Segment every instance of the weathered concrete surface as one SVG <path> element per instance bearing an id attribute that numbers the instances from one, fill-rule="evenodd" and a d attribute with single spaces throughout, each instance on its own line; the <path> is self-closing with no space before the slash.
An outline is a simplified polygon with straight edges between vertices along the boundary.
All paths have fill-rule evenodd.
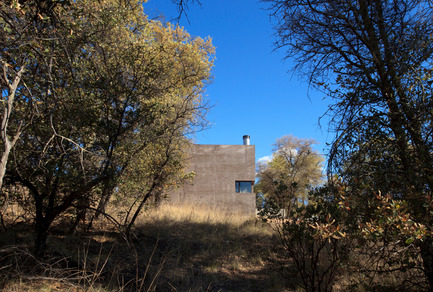
<path id="1" fill-rule="evenodd" d="M 207 206 L 211 208 L 221 209 L 228 213 L 233 214 L 237 213 L 249 216 L 255 216 L 256 212 L 256 201 L 254 191 L 251 193 L 235 193 L 235 181 L 249 181 L 254 183 L 255 177 L 255 145 L 193 145 L 190 151 L 189 165 L 186 171 L 195 171 L 195 176 L 192 183 L 188 183 L 179 189 L 170 194 L 169 200 L 174 203 L 179 203 L 194 204 L 198 206 Z"/>

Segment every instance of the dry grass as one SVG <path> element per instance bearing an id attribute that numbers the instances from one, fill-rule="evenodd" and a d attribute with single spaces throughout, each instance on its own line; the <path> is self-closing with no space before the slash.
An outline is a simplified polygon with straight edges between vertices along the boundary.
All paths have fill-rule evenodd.
<path id="1" fill-rule="evenodd" d="M 157 242 L 160 247 L 157 251 L 163 251 L 160 259 L 157 254 L 158 261 L 164 260 L 163 272 L 160 277 L 158 287 L 163 291 L 284 291 L 284 280 L 279 274 L 274 261 L 276 256 L 273 249 L 275 239 L 271 229 L 254 218 L 243 217 L 238 215 L 228 215 L 223 212 L 194 206 L 175 206 L 165 205 L 153 212 L 144 214 L 140 219 L 135 230 L 138 236 L 138 241 Z"/>
<path id="2" fill-rule="evenodd" d="M 205 223 L 226 223 L 234 225 L 240 225 L 252 218 L 236 214 L 227 214 L 222 210 L 209 208 L 205 206 L 193 205 L 186 204 L 182 205 L 174 205 L 167 203 L 165 203 L 149 212 L 141 214 L 140 219 L 145 222 L 152 220 L 157 220 L 166 219 L 180 222 L 184 221 L 188 222 Z"/>
<path id="3" fill-rule="evenodd" d="M 157 209 L 149 209 L 140 215 L 128 241 L 110 221 L 101 218 L 90 232 L 83 232 L 76 234 L 67 234 L 68 227 L 61 219 L 53 226 L 48 243 L 48 253 L 46 258 L 42 260 L 34 258 L 30 252 L 33 236 L 29 218 L 24 217 L 14 221 L 9 219 L 9 229 L 0 233 L 0 291 L 86 291 L 95 292 L 118 291 L 293 291 L 302 291 L 298 286 L 300 280 L 296 270 L 282 250 L 277 249 L 281 246 L 271 227 L 257 219 L 240 216 L 192 205 L 174 206 L 166 204 Z M 352 263 L 339 268 L 345 270 L 334 287 L 334 291 L 400 291 L 396 287 L 409 287 L 401 285 L 403 276 L 414 282 L 413 274 L 401 273 L 377 275 L 373 284 L 363 285 L 368 279 Z M 353 262 L 372 261 L 371 257 L 352 250 Z M 110 214 L 120 220 L 118 206 L 111 206 Z"/>
<path id="4" fill-rule="evenodd" d="M 270 228 L 254 218 L 249 218 L 194 206 L 176 206 L 164 205 L 157 209 L 149 209 L 139 217 L 130 240 L 125 240 L 114 227 L 102 219 L 96 223 L 93 231 L 75 235 L 65 234 L 67 229 L 61 221 L 53 229 L 48 244 L 48 256 L 43 263 L 35 259 L 28 252 L 32 238 L 30 225 L 22 224 L 18 229 L 14 227 L 0 235 L 0 267 L 6 268 L 0 271 L 0 288 L 4 291 L 286 291 L 287 281 L 279 274 L 280 262 L 274 248 L 275 238 Z M 6 252 L 7 247 L 15 249 L 14 255 Z M 114 205 L 111 214 L 115 214 L 116 209 Z"/>

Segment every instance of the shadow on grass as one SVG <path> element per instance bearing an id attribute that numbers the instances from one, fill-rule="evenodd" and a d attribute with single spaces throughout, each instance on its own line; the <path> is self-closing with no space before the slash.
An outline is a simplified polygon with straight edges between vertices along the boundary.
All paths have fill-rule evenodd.
<path id="1" fill-rule="evenodd" d="M 125 240 L 117 231 L 100 228 L 90 232 L 73 235 L 65 234 L 66 229 L 59 225 L 54 227 L 49 238 L 47 257 L 43 260 L 35 259 L 29 252 L 33 238 L 31 226 L 25 224 L 16 226 L 0 234 L 0 290 L 27 291 L 48 289 L 48 291 L 225 291 L 284 291 L 288 284 L 279 272 L 282 262 L 274 248 L 277 240 L 261 222 L 254 220 L 247 221 L 242 224 L 183 222 L 167 219 L 160 219 L 142 223 L 136 227 L 130 240 Z"/>
<path id="2" fill-rule="evenodd" d="M 138 250 L 147 249 L 151 246 L 156 244 L 156 249 L 152 261 L 156 263 L 163 263 L 161 275 L 158 279 L 158 288 L 163 291 L 284 291 L 285 281 L 278 271 L 280 267 L 280 260 L 274 249 L 276 238 L 260 222 L 253 220 L 247 221 L 239 226 L 227 223 L 211 223 L 181 222 L 166 220 L 160 220 L 142 224 L 136 230 L 136 238 L 134 242 Z"/>

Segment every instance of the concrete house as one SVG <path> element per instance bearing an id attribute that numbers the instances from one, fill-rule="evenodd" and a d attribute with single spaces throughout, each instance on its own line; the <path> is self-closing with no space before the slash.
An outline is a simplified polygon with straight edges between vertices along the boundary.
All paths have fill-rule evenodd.
<path id="1" fill-rule="evenodd" d="M 255 216 L 256 212 L 256 200 L 253 188 L 255 177 L 255 146 L 249 143 L 250 136 L 243 136 L 243 145 L 194 145 L 190 151 L 190 159 L 187 171 L 195 171 L 195 177 L 191 183 L 187 183 L 181 188 L 177 190 L 170 195 L 170 201 L 174 203 L 185 203 L 209 207 L 215 209 L 220 209 L 230 214 L 240 214 L 250 216 Z"/>

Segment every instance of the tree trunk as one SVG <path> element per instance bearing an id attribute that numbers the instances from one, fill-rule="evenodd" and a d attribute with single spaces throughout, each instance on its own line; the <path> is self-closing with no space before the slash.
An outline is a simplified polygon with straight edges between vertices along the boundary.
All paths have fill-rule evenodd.
<path id="1" fill-rule="evenodd" d="M 105 213 L 107 205 L 110 200 L 113 193 L 114 185 L 113 183 L 105 183 L 104 186 L 102 194 L 97 207 L 94 213 L 91 217 L 87 226 L 87 230 L 89 231 L 92 227 L 93 223 L 93 221 L 98 219 L 100 215 Z"/>
<path id="2" fill-rule="evenodd" d="M 83 197 L 78 200 L 78 202 L 76 206 L 75 205 L 76 217 L 74 221 L 73 221 L 71 226 L 68 232 L 69 234 L 73 234 L 77 232 L 81 220 L 84 226 L 86 223 L 86 219 L 87 211 L 90 205 L 90 202 L 88 197 Z"/>
<path id="3" fill-rule="evenodd" d="M 47 245 L 46 243 L 47 241 L 49 228 L 55 217 L 48 216 L 49 211 L 45 210 L 45 217 L 44 215 L 43 196 L 39 194 L 33 186 L 29 184 L 28 186 L 31 186 L 31 190 L 34 196 L 36 210 L 35 223 L 35 230 L 34 251 L 34 255 L 40 258 L 44 256 L 46 249 Z"/>
<path id="4" fill-rule="evenodd" d="M 3 68 L 3 79 L 7 84 L 9 89 L 9 93 L 7 97 L 6 105 L 4 106 L 2 122 L 1 123 L 0 135 L 5 147 L 1 160 L 0 165 L 0 188 L 2 187 L 4 175 L 5 175 L 8 158 L 11 150 L 14 146 L 21 134 L 21 129 L 22 123 L 20 123 L 11 141 L 8 136 L 7 132 L 15 98 L 15 94 L 24 71 L 25 65 L 21 66 L 21 67 L 14 80 L 12 84 L 10 82 L 7 76 L 7 65 L 8 64 L 4 63 Z"/>
<path id="5" fill-rule="evenodd" d="M 46 249 L 46 244 L 48 236 L 48 229 L 50 224 L 45 221 L 47 220 L 36 220 L 35 229 L 34 253 L 35 256 L 41 258 L 39 257 L 43 257 L 44 254 Z"/>
<path id="6" fill-rule="evenodd" d="M 94 219 L 98 219 L 99 215 L 103 213 L 105 213 L 106 208 L 110 200 L 113 193 L 113 188 L 112 186 L 106 187 L 108 186 L 104 187 L 103 193 L 97 207 L 97 210 L 94 216 Z"/>
<path id="7" fill-rule="evenodd" d="M 127 226 L 125 230 L 125 231 L 128 236 L 133 226 L 135 222 L 135 221 L 142 209 L 145 204 L 152 194 L 154 187 L 152 187 L 143 198 L 135 212 L 131 220 Z"/>
<path id="8" fill-rule="evenodd" d="M 422 246 L 421 247 L 421 256 L 423 261 L 424 273 L 428 281 L 430 289 L 428 290 L 433 291 L 433 239 L 429 237 L 424 241 L 424 242 Z"/>
<path id="9" fill-rule="evenodd" d="M 3 184 L 3 179 L 5 175 L 7 163 L 10 152 L 12 148 L 11 142 L 7 138 L 3 140 L 4 144 L 4 148 L 5 148 L 1 158 L 0 165 L 0 189 Z"/>

